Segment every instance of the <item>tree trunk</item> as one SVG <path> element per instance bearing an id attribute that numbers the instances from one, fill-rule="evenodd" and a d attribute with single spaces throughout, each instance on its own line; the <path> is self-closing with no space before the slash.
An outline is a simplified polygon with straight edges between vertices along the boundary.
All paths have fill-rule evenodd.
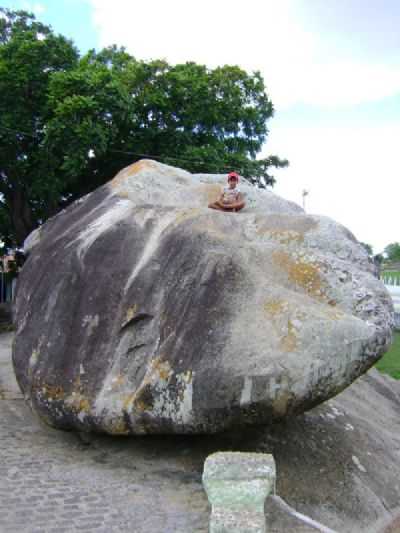
<path id="1" fill-rule="evenodd" d="M 10 215 L 12 224 L 14 231 L 16 243 L 17 246 L 22 246 L 25 239 L 31 232 L 36 227 L 33 219 L 31 207 L 26 193 L 20 184 L 14 184 L 12 189 L 7 191 L 5 196 L 10 209 Z"/>

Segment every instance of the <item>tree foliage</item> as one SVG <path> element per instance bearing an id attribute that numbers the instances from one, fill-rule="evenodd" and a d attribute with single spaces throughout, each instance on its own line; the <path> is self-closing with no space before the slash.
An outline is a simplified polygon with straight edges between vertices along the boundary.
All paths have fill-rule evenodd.
<path id="1" fill-rule="evenodd" d="M 399 242 L 395 242 L 390 244 L 385 247 L 384 252 L 384 253 L 389 261 L 400 261 L 400 244 Z"/>
<path id="2" fill-rule="evenodd" d="M 25 11 L 13 12 L 2 9 L 3 16 L 0 20 L 0 190 L 3 195 L 0 211 L 1 237 L 9 243 L 20 244 L 31 230 L 66 204 L 107 181 L 121 168 L 143 157 L 150 157 L 195 172 L 223 173 L 235 169 L 256 184 L 263 186 L 275 183 L 270 168 L 288 165 L 287 161 L 274 156 L 262 159 L 256 159 L 268 135 L 267 121 L 273 114 L 273 105 L 268 97 L 260 73 L 249 74 L 234 65 L 212 69 L 193 63 L 171 65 L 161 60 L 146 62 L 137 60 L 124 50 L 113 47 L 97 52 L 93 50 L 81 58 L 71 42 L 56 34 Z"/>
<path id="3" fill-rule="evenodd" d="M 50 29 L 34 19 L 34 17 L 22 11 L 17 12 L 1 9 L 0 28 L 0 190 L 2 201 L 0 208 L 1 236 L 9 244 L 20 244 L 29 232 L 40 222 L 56 211 L 58 203 L 53 184 L 54 169 L 50 169 L 46 146 L 46 125 L 53 113 L 48 100 L 48 90 L 50 79 L 54 73 L 73 68 L 78 59 L 77 52 L 71 43 L 63 37 L 54 35 Z"/>
<path id="4" fill-rule="evenodd" d="M 373 255 L 373 249 L 372 245 L 369 244 L 364 242 L 360 242 L 360 243 L 366 251 L 371 258 Z"/>

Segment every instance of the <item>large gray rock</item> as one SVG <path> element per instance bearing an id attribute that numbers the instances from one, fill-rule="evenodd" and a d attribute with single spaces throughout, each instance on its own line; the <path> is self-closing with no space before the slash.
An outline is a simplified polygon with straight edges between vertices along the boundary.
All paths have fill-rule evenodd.
<path id="1" fill-rule="evenodd" d="M 267 422 L 301 412 L 337 394 L 365 371 L 382 355 L 390 343 L 394 309 L 385 287 L 373 276 L 373 266 L 364 250 L 349 231 L 328 218 L 306 215 L 301 208 L 267 191 L 257 191 L 243 180 L 241 187 L 247 198 L 247 206 L 240 214 L 212 211 L 206 205 L 217 197 L 225 176 L 195 175 L 145 159 L 123 170 L 110 182 L 69 207 L 31 235 L 25 243 L 29 256 L 19 278 L 15 312 L 17 328 L 13 357 L 17 380 L 27 399 L 42 418 L 57 427 L 122 434 L 214 432 L 238 425 Z"/>

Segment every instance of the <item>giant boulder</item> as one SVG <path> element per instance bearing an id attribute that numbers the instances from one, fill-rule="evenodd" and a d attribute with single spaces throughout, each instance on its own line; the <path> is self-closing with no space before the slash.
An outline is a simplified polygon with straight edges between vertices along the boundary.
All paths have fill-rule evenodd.
<path id="1" fill-rule="evenodd" d="M 390 344 L 394 308 L 385 287 L 373 276 L 374 268 L 364 250 L 349 231 L 329 218 L 307 215 L 300 207 L 266 191 L 259 191 L 243 180 L 240 187 L 246 196 L 247 207 L 238 214 L 209 210 L 206 205 L 217 197 L 226 177 L 213 175 L 196 175 L 145 159 L 121 171 L 112 181 L 67 208 L 31 235 L 25 244 L 28 257 L 19 278 L 15 308 L 17 331 L 12 353 L 17 380 L 27 400 L 43 420 L 58 428 L 125 434 L 214 432 L 233 427 L 268 422 L 302 412 L 337 394 L 376 362 Z"/>

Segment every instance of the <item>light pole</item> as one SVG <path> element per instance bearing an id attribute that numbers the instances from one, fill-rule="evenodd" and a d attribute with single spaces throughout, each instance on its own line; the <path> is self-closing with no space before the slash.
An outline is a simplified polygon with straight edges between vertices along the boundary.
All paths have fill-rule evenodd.
<path id="1" fill-rule="evenodd" d="M 303 188 L 302 195 L 302 201 L 304 212 L 306 209 L 306 196 L 308 196 L 309 192 L 310 191 L 308 191 L 304 189 Z"/>

